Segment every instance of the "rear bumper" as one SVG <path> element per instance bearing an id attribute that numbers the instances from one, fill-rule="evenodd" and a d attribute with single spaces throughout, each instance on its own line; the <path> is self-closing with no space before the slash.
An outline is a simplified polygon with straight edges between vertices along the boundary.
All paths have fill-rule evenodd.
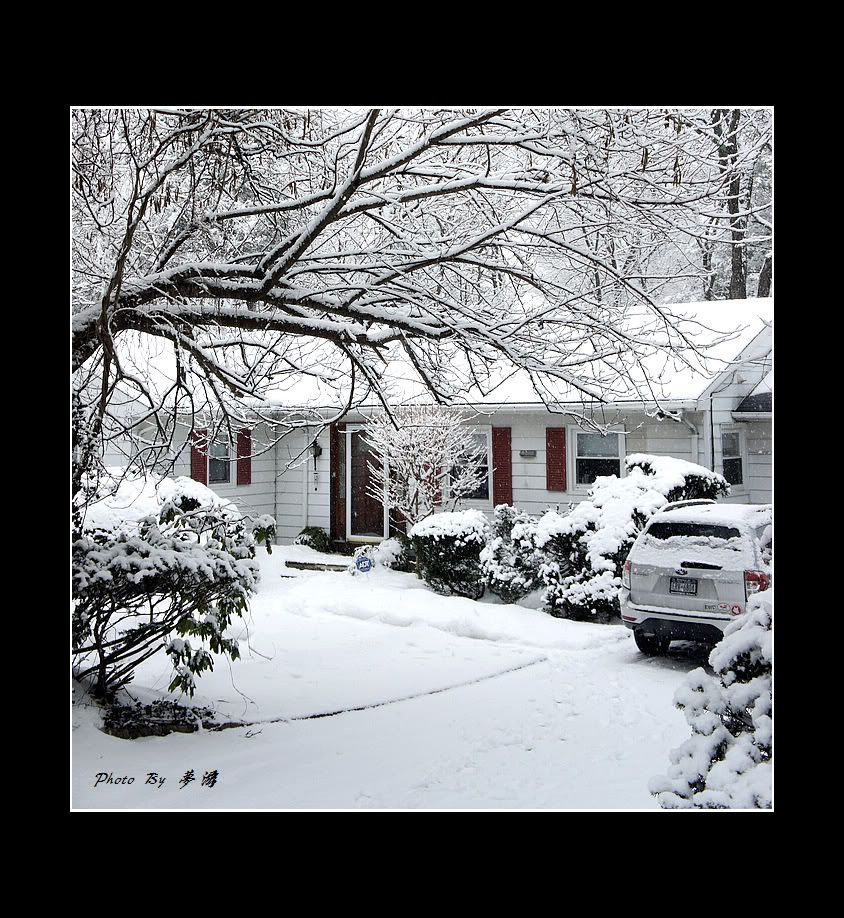
<path id="1" fill-rule="evenodd" d="M 706 615 L 702 616 L 667 608 L 648 606 L 637 606 L 630 602 L 630 592 L 623 588 L 619 595 L 622 620 L 627 628 L 675 640 L 686 640 L 713 643 L 719 642 L 726 627 L 734 619 L 729 616 Z"/>

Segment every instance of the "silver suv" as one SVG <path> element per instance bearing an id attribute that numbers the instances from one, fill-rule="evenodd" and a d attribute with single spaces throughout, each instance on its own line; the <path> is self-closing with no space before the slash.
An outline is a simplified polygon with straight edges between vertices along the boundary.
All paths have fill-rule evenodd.
<path id="1" fill-rule="evenodd" d="M 651 655 L 664 653 L 673 639 L 716 643 L 731 620 L 745 611 L 747 599 L 754 593 L 768 588 L 770 584 L 772 514 L 770 505 L 718 504 L 713 501 L 697 500 L 668 504 L 652 517 L 633 545 L 624 564 L 620 600 L 622 620 L 633 631 L 636 644 L 642 652 Z"/>

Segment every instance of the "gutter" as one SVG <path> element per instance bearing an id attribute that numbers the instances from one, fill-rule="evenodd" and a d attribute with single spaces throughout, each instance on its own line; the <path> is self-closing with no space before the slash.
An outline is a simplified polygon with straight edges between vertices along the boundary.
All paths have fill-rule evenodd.
<path id="1" fill-rule="evenodd" d="M 772 412 L 740 412 L 736 411 L 730 413 L 734 421 L 749 422 L 759 420 L 772 420 Z"/>

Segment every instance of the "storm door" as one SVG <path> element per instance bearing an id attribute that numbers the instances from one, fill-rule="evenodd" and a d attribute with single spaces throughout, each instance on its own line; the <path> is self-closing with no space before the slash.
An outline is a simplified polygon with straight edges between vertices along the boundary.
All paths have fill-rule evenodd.
<path id="1" fill-rule="evenodd" d="M 383 501 L 372 496 L 370 483 L 372 477 L 369 464 L 377 462 L 372 452 L 358 430 L 352 430 L 347 434 L 348 451 L 347 456 L 348 478 L 347 505 L 350 509 L 348 516 L 348 537 L 354 539 L 380 539 L 386 536 L 386 517 Z"/>

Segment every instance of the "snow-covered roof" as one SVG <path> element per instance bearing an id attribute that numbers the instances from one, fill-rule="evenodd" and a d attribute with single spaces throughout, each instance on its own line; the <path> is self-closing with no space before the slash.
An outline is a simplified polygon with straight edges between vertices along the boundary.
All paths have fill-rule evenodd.
<path id="1" fill-rule="evenodd" d="M 727 370 L 742 351 L 773 319 L 773 298 L 751 298 L 743 300 L 690 302 L 663 306 L 682 318 L 682 328 L 702 349 L 700 353 L 686 353 L 686 362 L 675 356 L 656 354 L 644 360 L 634 376 L 641 392 L 651 392 L 648 402 L 693 402 L 718 375 Z M 482 391 L 472 388 L 461 394 L 460 401 L 471 406 L 499 407 L 503 405 L 543 408 L 543 401 L 526 371 L 503 370 L 497 384 Z M 391 395 L 397 402 L 428 401 L 429 396 L 411 368 L 400 361 L 391 361 L 386 374 Z M 311 379 L 303 379 L 285 391 L 276 393 L 271 403 L 289 407 L 320 404 Z M 584 395 L 561 383 L 546 386 L 546 394 L 563 404 L 584 405 Z M 631 391 L 629 403 L 642 403 Z"/>
<path id="2" fill-rule="evenodd" d="M 657 353 L 643 360 L 633 375 L 633 380 L 649 404 L 660 403 L 672 407 L 694 402 L 704 391 L 773 320 L 773 298 L 694 302 L 662 306 L 681 318 L 679 327 L 703 349 L 699 353 L 687 352 L 685 361 L 675 356 Z M 498 379 L 482 391 L 476 388 L 460 393 L 459 401 L 466 405 L 493 410 L 502 406 L 544 410 L 544 402 L 554 401 L 573 408 L 589 403 L 585 396 L 562 382 L 547 384 L 541 394 L 537 392 L 528 373 L 502 367 Z M 311 375 L 291 373 L 287 384 L 281 384 L 259 403 L 262 409 L 305 409 L 315 411 L 336 411 L 343 408 L 347 394 L 323 385 Z M 431 401 L 431 397 L 410 365 L 399 359 L 390 359 L 385 372 L 386 391 L 394 404 Z M 154 341 L 135 345 L 148 350 L 139 352 L 148 383 L 155 388 L 167 389 L 174 377 L 173 360 L 166 344 Z M 642 405 L 642 400 L 629 385 L 629 394 L 611 399 L 615 405 Z M 373 395 L 370 406 L 380 407 Z"/>
<path id="3" fill-rule="evenodd" d="M 693 332 L 699 345 L 709 345 L 701 355 L 688 355 L 690 365 L 677 358 L 658 354 L 645 360 L 637 376 L 643 391 L 651 390 L 655 398 L 665 402 L 695 400 L 715 377 L 729 368 L 730 364 L 759 333 L 773 321 L 773 298 L 760 298 L 735 301 L 706 301 L 672 305 L 669 309 L 686 320 L 685 330 Z M 515 373 L 508 381 L 481 401 L 527 402 L 539 400 L 526 373 Z M 582 399 L 578 394 L 560 391 L 560 400 L 581 403 Z M 729 339 L 718 342 L 725 334 L 731 335 Z"/>
<path id="4" fill-rule="evenodd" d="M 772 410 L 772 381 L 773 375 L 771 370 L 766 375 L 741 402 L 736 409 L 736 413 L 770 413 Z"/>
<path id="5" fill-rule="evenodd" d="M 750 394 L 751 396 L 755 395 L 759 395 L 772 392 L 773 378 L 773 371 L 769 370 L 765 376 L 753 389 Z"/>

